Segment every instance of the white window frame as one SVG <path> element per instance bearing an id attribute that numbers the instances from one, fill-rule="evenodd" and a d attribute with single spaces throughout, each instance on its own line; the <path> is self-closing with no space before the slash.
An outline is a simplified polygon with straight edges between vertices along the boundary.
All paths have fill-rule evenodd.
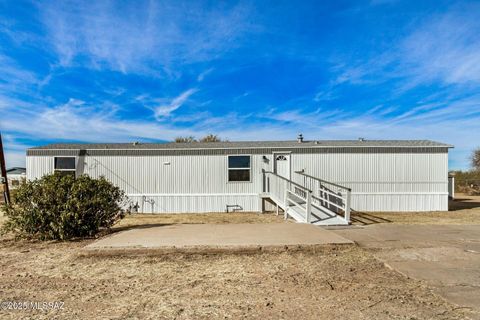
<path id="1" fill-rule="evenodd" d="M 77 167 L 77 157 L 75 156 L 54 156 L 53 159 L 53 172 L 59 171 L 66 172 L 74 172 L 74 173 L 76 177 Z M 55 160 L 58 158 L 74 158 L 75 160 L 75 168 L 73 169 L 56 169 L 55 166 Z"/>
<path id="2" fill-rule="evenodd" d="M 252 181 L 252 155 L 250 154 L 235 154 L 231 155 L 227 155 L 226 160 L 227 173 L 226 175 L 227 183 L 251 183 Z M 230 168 L 229 165 L 229 158 L 235 156 L 248 156 L 250 160 L 249 163 L 250 164 L 248 168 L 247 167 L 241 168 Z M 249 180 L 247 181 L 230 181 L 229 178 L 229 171 L 232 170 L 246 170 L 248 169 L 249 171 Z"/>

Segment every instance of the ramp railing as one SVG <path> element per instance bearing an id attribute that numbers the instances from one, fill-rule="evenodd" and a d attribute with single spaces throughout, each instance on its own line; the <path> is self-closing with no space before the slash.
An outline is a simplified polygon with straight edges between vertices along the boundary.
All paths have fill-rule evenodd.
<path id="1" fill-rule="evenodd" d="M 303 181 L 304 187 L 312 191 L 312 197 L 311 205 L 316 208 L 330 214 L 343 214 L 343 217 L 347 223 L 350 223 L 351 201 L 351 189 L 347 187 L 331 182 L 307 174 L 303 171 L 296 171 L 295 173 L 299 175 Z"/>
<path id="2" fill-rule="evenodd" d="M 301 216 L 302 222 L 310 223 L 311 219 L 312 191 L 302 185 L 270 171 L 263 171 L 264 179 L 264 192 L 269 194 L 273 201 L 280 205 L 284 211 L 286 219 L 288 216 L 288 207 L 295 207 L 299 209 L 295 212 L 299 212 Z"/>

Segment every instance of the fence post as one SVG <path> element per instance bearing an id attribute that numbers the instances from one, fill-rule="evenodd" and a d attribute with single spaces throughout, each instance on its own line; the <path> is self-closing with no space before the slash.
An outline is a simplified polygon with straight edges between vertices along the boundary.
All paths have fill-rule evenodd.
<path id="1" fill-rule="evenodd" d="M 351 190 L 347 190 L 346 198 L 345 209 L 345 219 L 347 223 L 350 223 L 350 219 L 351 203 Z"/>
<path id="2" fill-rule="evenodd" d="M 449 197 L 452 199 L 454 199 L 455 195 L 455 180 L 454 176 L 449 176 L 448 179 L 448 189 Z"/>
<path id="3" fill-rule="evenodd" d="M 455 197 L 455 177 L 452 177 L 452 199 L 456 198 Z"/>
<path id="4" fill-rule="evenodd" d="M 310 191 L 307 191 L 306 202 L 306 223 L 310 223 L 311 219 L 311 207 L 312 195 Z"/>

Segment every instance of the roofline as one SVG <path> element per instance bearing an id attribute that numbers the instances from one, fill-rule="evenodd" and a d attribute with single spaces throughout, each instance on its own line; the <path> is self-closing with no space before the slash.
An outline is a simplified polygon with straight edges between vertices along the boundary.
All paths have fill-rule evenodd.
<path id="1" fill-rule="evenodd" d="M 285 147 L 275 146 L 243 147 L 228 147 L 206 148 L 200 148 L 202 147 L 194 148 L 130 148 L 40 148 L 36 147 L 25 149 L 28 150 L 57 150 L 61 151 L 66 150 L 109 150 L 113 151 L 132 150 L 143 150 L 147 151 L 158 150 L 201 150 L 205 149 L 212 150 L 239 149 L 282 149 L 305 148 L 370 148 L 454 148 L 454 145 L 444 145 L 422 146 L 409 146 L 405 145 L 393 146 L 377 146 L 369 145 L 363 146 L 353 145 L 349 146 L 345 145 L 341 146 L 318 146 L 306 145 L 300 146 L 293 146 Z"/>

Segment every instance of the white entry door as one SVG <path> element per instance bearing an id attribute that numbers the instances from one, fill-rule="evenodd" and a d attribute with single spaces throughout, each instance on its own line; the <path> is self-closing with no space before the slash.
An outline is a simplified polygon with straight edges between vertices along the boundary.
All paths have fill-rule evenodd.
<path id="1" fill-rule="evenodd" d="M 290 154 L 288 153 L 275 153 L 274 156 L 274 171 L 275 173 L 288 179 L 290 179 L 291 175 L 290 174 Z"/>

